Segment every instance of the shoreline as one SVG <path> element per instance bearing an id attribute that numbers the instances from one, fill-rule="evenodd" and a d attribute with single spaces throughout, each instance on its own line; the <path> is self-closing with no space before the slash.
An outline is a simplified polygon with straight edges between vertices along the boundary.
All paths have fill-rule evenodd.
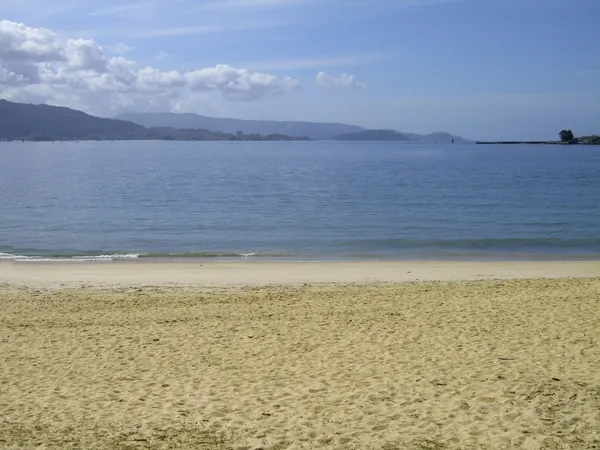
<path id="1" fill-rule="evenodd" d="M 424 255 L 416 254 L 404 257 L 375 255 L 329 256 L 321 255 L 263 254 L 254 252 L 244 253 L 218 253 L 196 254 L 150 255 L 143 253 L 125 253 L 86 255 L 17 255 L 0 252 L 0 262 L 29 263 L 35 264 L 46 263 L 95 263 L 99 262 L 128 263 L 205 263 L 210 264 L 229 263 L 375 263 L 440 262 L 463 263 L 518 262 L 555 262 L 600 261 L 600 253 L 570 253 L 566 254 L 552 253 L 494 253 L 436 254 Z"/>
<path id="2" fill-rule="evenodd" d="M 259 262 L 255 261 L 233 262 L 173 261 L 168 262 L 147 260 L 139 261 L 123 260 L 115 261 L 39 262 L 17 262 L 0 260 L 0 285 L 54 289 L 75 288 L 108 288 L 128 286 L 205 287 L 288 285 L 315 284 L 350 284 L 395 283 L 434 281 L 471 281 L 490 280 L 580 278 L 600 277 L 600 261 L 410 261 L 372 262 L 368 261 L 322 262 Z"/>

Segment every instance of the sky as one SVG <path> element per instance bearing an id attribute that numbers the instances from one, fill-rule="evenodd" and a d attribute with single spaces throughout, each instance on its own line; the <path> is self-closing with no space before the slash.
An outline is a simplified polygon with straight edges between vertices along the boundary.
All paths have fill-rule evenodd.
<path id="1" fill-rule="evenodd" d="M 600 0 L 119 0 L 0 0 L 0 97 L 12 101 L 66 106 L 109 118 L 123 112 L 190 112 L 220 117 L 337 122 L 416 133 L 447 131 L 473 139 L 554 139 L 562 128 L 572 129 L 576 135 L 600 133 Z"/>

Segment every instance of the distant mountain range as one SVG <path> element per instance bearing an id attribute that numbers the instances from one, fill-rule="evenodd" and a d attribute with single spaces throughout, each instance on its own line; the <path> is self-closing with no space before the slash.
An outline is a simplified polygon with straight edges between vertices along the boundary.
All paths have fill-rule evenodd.
<path id="1" fill-rule="evenodd" d="M 43 141 L 66 140 L 192 140 L 301 140 L 306 138 L 293 137 L 275 134 L 267 136 L 252 134 L 242 136 L 235 134 L 210 131 L 205 129 L 180 129 L 164 127 L 157 127 L 149 128 L 127 121 L 95 117 L 82 112 L 68 108 L 45 105 L 38 105 L 15 103 L 0 99 L 0 140 L 26 140 Z"/>
<path id="2" fill-rule="evenodd" d="M 272 134 L 282 134 L 295 137 L 306 137 L 317 140 L 388 140 L 395 141 L 406 140 L 448 143 L 454 139 L 456 143 L 466 143 L 470 141 L 462 137 L 443 132 L 439 132 L 426 135 L 411 133 L 403 133 L 393 130 L 369 130 L 359 126 L 336 123 L 285 121 L 251 120 L 212 117 L 189 113 L 129 113 L 118 115 L 116 119 L 129 121 L 146 127 L 195 128 L 201 128 L 226 133 L 254 133 L 263 135 Z"/>
<path id="3" fill-rule="evenodd" d="M 146 134 L 147 130 L 141 126 L 130 122 L 96 117 L 72 109 L 61 107 L 15 103 L 0 99 L 0 139 L 26 139 L 43 140 L 112 138 L 117 139 L 135 139 Z"/>
<path id="4" fill-rule="evenodd" d="M 468 141 L 458 136 L 454 136 L 447 133 L 435 133 L 428 135 L 422 135 L 411 133 L 403 133 L 393 130 L 368 130 L 357 126 L 333 123 L 268 121 L 215 118 L 193 114 L 157 113 L 123 114 L 114 119 L 96 117 L 73 109 L 62 107 L 16 103 L 0 99 L 0 140 L 35 140 L 39 141 L 58 140 L 246 140 L 291 140 L 324 139 L 347 141 L 425 141 L 442 143 L 454 140 L 458 143 Z"/>
<path id="5" fill-rule="evenodd" d="M 325 123 L 249 120 L 225 118 L 218 118 L 188 113 L 183 114 L 173 113 L 129 113 L 118 115 L 116 119 L 128 121 L 147 127 L 195 128 L 199 128 L 226 133 L 254 133 L 263 135 L 274 134 L 283 134 L 298 137 L 307 137 L 311 139 L 327 139 L 333 136 L 354 132 L 364 131 L 366 129 L 356 126 L 332 123 Z"/>

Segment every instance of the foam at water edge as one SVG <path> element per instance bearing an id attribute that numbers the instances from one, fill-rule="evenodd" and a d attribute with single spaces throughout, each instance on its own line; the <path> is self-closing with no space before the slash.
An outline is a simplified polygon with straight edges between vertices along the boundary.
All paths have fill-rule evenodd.
<path id="1" fill-rule="evenodd" d="M 0 251 L 0 260 L 25 260 L 33 258 L 37 258 L 35 257 L 31 257 L 19 255 L 15 255 L 8 253 L 1 253 Z"/>
<path id="2" fill-rule="evenodd" d="M 53 258 L 41 256 L 31 256 L 15 255 L 8 253 L 0 253 L 0 260 L 8 260 L 22 262 L 74 262 L 97 261 L 109 261 L 125 259 L 135 259 L 140 256 L 137 254 L 120 254 L 87 256 L 87 255 L 68 257 L 57 257 Z"/>
<path id="3" fill-rule="evenodd" d="M 108 260 L 110 261 L 118 259 L 136 259 L 141 255 L 137 254 L 111 254 L 113 255 L 108 255 L 86 256 L 74 256 L 73 259 L 78 260 L 97 261 Z"/>

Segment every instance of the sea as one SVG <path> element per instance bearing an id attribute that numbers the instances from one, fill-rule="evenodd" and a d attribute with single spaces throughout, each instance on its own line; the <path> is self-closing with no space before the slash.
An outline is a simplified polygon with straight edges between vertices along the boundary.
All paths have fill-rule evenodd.
<path id="1" fill-rule="evenodd" d="M 499 260 L 600 259 L 600 146 L 518 145 L 492 145 L 378 142 L 207 142 L 111 141 L 57 142 L 0 142 L 0 259 L 20 262 L 149 260 L 274 261 Z"/>

